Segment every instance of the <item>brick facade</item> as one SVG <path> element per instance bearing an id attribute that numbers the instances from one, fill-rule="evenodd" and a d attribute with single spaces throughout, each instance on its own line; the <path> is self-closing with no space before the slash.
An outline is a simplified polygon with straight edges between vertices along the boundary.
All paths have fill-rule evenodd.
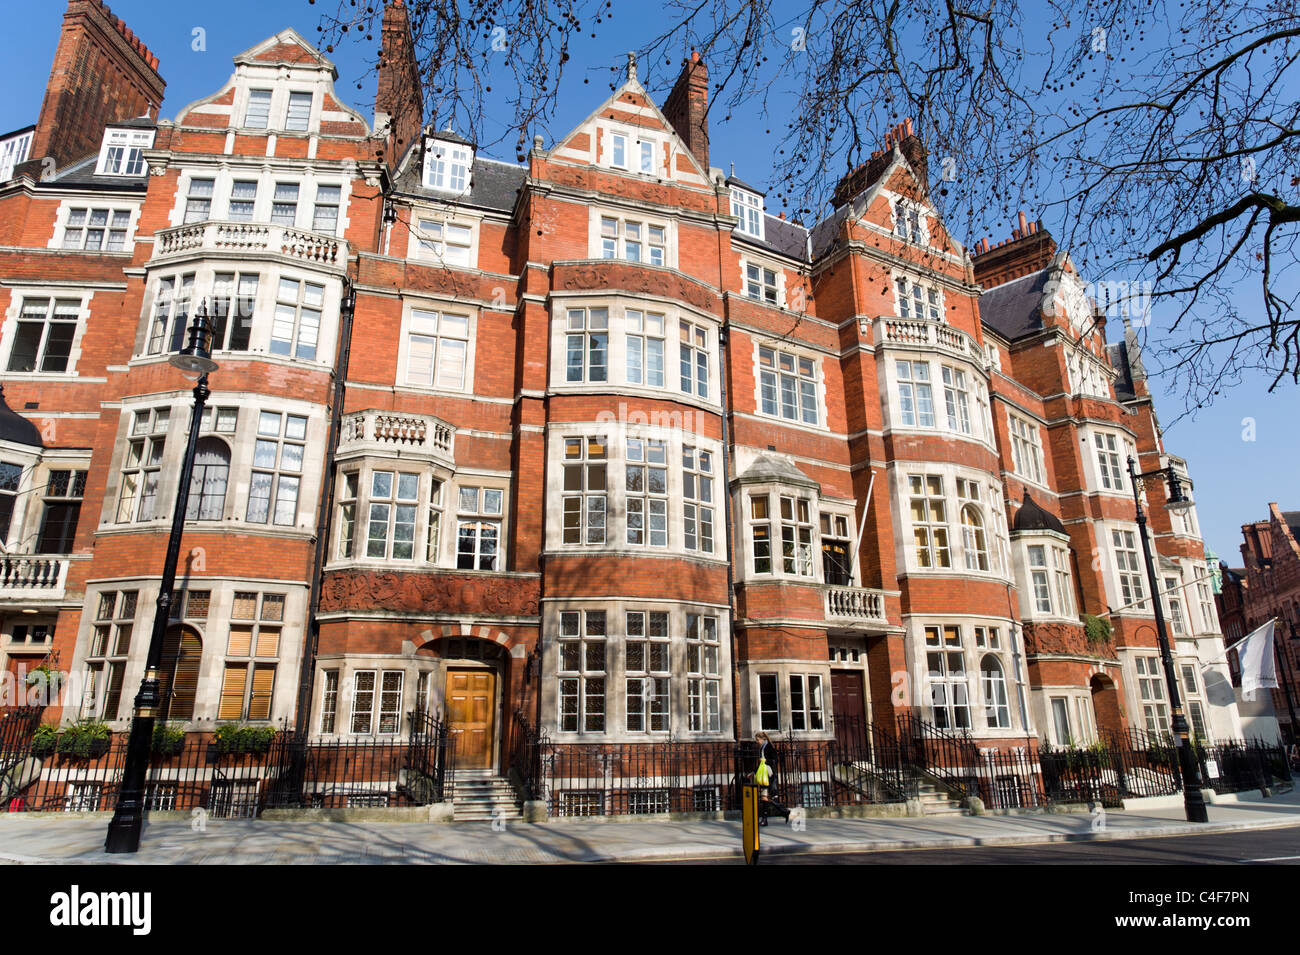
<path id="1" fill-rule="evenodd" d="M 926 150 L 905 123 L 838 189 L 836 212 L 811 227 L 764 214 L 762 193 L 709 165 L 706 65 L 693 55 L 661 112 L 629 69 L 626 81 L 567 137 L 533 146 L 523 166 L 484 157 L 458 133 L 421 128 L 402 4 L 390 4 L 374 127 L 335 99 L 333 66 L 291 29 L 239 54 L 229 83 L 172 120 L 136 124 L 154 135 L 134 176 L 85 161 L 46 182 L 22 174 L 1 186 L 0 359 L 5 362 L 0 461 L 12 465 L 8 553 L 12 587 L 0 590 L 4 657 L 11 671 L 44 658 L 100 681 L 53 713 L 125 723 L 141 672 L 191 403 L 189 381 L 165 361 L 199 302 L 221 324 L 178 585 L 189 595 L 168 648 L 172 717 L 200 730 L 228 720 L 284 721 L 327 736 L 392 730 L 416 704 L 488 730 L 484 765 L 504 766 L 516 712 L 563 742 L 728 739 L 756 732 L 829 739 L 837 725 L 911 712 L 1005 750 L 1038 735 L 1059 743 L 1169 719 L 1138 673 L 1155 646 L 1152 615 L 1128 598 L 1146 593 L 1126 564 L 1137 531 L 1122 461 L 1127 448 L 1148 469 L 1169 464 L 1133 341 L 1113 347 L 1071 261 L 1036 224 L 967 253 L 926 202 Z M 1195 594 L 1205 566 L 1194 520 L 1174 526 L 1148 487 L 1155 543 L 1181 613 L 1176 652 L 1193 668 L 1219 630 Z M 1203 734 L 1238 736 L 1235 712 L 1193 686 Z M 449 689 L 462 670 L 491 671 L 489 699 L 462 699 Z M 1111 638 L 1090 643 L 1081 617 L 1115 608 Z M 75 530 L 55 533 L 68 519 L 64 473 L 81 495 Z M 88 230 L 103 216 L 124 235 L 92 246 Z"/>

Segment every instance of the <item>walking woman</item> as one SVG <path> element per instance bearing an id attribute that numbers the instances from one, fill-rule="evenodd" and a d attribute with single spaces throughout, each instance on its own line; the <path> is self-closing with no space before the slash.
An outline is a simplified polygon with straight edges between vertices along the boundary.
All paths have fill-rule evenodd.
<path id="1" fill-rule="evenodd" d="M 788 823 L 791 812 L 771 796 L 771 788 L 775 783 L 776 775 L 777 751 L 766 732 L 760 731 L 756 733 L 755 739 L 759 746 L 759 756 L 758 763 L 753 775 L 755 783 L 761 787 L 760 810 L 760 826 L 767 826 L 769 814 L 774 811 L 782 816 Z"/>

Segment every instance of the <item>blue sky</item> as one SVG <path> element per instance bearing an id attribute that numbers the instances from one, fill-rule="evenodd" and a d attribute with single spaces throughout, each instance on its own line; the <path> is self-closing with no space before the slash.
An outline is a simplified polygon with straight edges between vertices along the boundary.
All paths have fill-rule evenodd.
<path id="1" fill-rule="evenodd" d="M 1214 406 L 1168 427 L 1183 409 L 1180 399 L 1160 396 L 1171 382 L 1153 381 L 1169 451 L 1186 457 L 1194 479 L 1202 530 L 1208 544 L 1230 563 L 1239 563 L 1240 524 L 1266 518 L 1268 501 L 1278 501 L 1284 509 L 1300 509 L 1294 474 L 1300 473 L 1300 441 L 1296 440 L 1300 402 L 1295 387 L 1267 395 L 1265 382 L 1256 377 L 1220 397 Z M 231 57 L 288 25 L 315 40 L 317 8 L 305 0 L 227 0 L 215 5 L 138 0 L 118 0 L 110 5 L 161 59 L 160 69 L 168 85 L 162 115 L 172 119 L 185 105 L 220 88 L 232 70 Z M 0 133 L 36 122 L 66 4 L 59 0 L 0 0 L 8 28 L 0 34 L 0 53 L 6 65 L 8 95 L 0 98 Z M 548 141 L 564 133 L 600 104 L 608 93 L 611 66 L 622 67 L 625 53 L 663 28 L 655 5 L 620 1 L 594 41 L 589 36 L 572 51 L 577 68 L 568 74 Z M 710 118 L 712 164 L 724 167 L 737 158 L 737 175 L 760 186 L 768 181 L 776 136 L 767 136 L 762 124 L 743 118 L 728 123 L 716 115 Z M 339 68 L 338 94 L 369 119 L 373 112 L 374 82 L 361 47 L 347 43 L 330 55 Z M 196 27 L 204 31 L 206 52 L 192 50 Z M 493 151 L 499 158 L 512 159 L 509 143 Z M 1253 421 L 1253 440 L 1243 440 L 1243 433 L 1251 433 L 1246 421 Z"/>

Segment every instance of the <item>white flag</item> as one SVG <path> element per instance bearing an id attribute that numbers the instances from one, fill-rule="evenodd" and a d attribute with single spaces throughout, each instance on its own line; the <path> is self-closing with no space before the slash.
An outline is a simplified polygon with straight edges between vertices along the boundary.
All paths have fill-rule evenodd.
<path id="1" fill-rule="evenodd" d="M 1243 698 L 1249 701 L 1254 701 L 1256 690 L 1262 688 L 1275 688 L 1279 686 L 1276 675 L 1273 641 L 1274 637 L 1274 619 L 1254 631 L 1232 647 L 1237 650 L 1241 674 L 1241 686 Z"/>

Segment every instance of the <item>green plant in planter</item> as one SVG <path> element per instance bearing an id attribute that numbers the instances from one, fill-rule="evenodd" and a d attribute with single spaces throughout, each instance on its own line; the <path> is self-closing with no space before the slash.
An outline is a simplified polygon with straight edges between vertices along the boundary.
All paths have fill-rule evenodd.
<path id="1" fill-rule="evenodd" d="M 162 755 L 175 755 L 181 752 L 185 743 L 185 733 L 180 727 L 174 724 L 166 724 L 160 723 L 155 726 L 153 737 L 153 752 Z"/>
<path id="2" fill-rule="evenodd" d="M 48 723 L 42 723 L 35 731 L 30 746 L 30 751 L 33 756 L 40 757 L 47 757 L 56 751 L 59 740 L 59 735 L 56 725 Z"/>
<path id="3" fill-rule="evenodd" d="M 89 720 L 75 724 L 67 729 L 58 739 L 57 750 L 60 755 L 76 758 L 98 758 L 109 751 L 111 740 L 111 731 L 106 724 Z"/>
<path id="4" fill-rule="evenodd" d="M 1112 626 L 1107 619 L 1089 614 L 1084 614 L 1083 619 L 1086 639 L 1089 645 L 1095 646 L 1107 643 L 1111 638 Z"/>
<path id="5" fill-rule="evenodd" d="M 218 725 L 214 735 L 214 742 L 218 753 L 264 753 L 268 750 L 275 735 L 275 730 L 271 727 L 253 727 L 230 723 Z"/>

